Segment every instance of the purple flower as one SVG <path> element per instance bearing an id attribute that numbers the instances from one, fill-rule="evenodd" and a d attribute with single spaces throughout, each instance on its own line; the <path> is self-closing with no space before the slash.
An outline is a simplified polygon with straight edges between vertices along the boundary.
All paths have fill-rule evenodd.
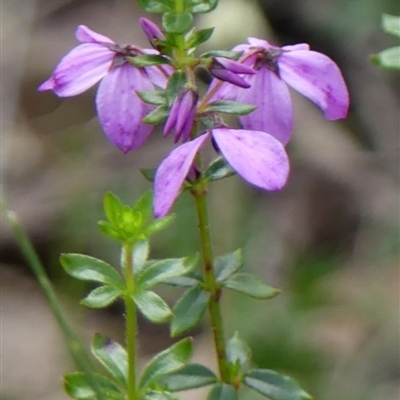
<path id="1" fill-rule="evenodd" d="M 167 120 L 164 127 L 164 136 L 167 136 L 173 129 L 175 130 L 174 143 L 178 142 L 181 137 L 184 143 L 189 137 L 193 126 L 196 113 L 196 108 L 198 97 L 197 92 L 189 88 L 183 88 L 178 93 L 173 103 Z"/>
<path id="2" fill-rule="evenodd" d="M 220 127 L 211 130 L 191 141 L 183 144 L 174 150 L 162 161 L 155 175 L 154 189 L 155 193 L 154 204 L 154 217 L 164 217 L 169 211 L 178 195 L 183 182 L 190 172 L 196 155 L 208 139 L 213 139 L 224 157 L 234 170 L 246 180 L 255 186 L 271 191 L 281 189 L 286 182 L 289 171 L 289 161 L 283 145 L 272 136 L 264 132 L 253 130 L 242 130 Z"/>
<path id="3" fill-rule="evenodd" d="M 215 77 L 220 80 L 225 81 L 240 87 L 244 88 L 248 88 L 252 86 L 237 74 L 254 74 L 257 72 L 255 70 L 242 63 L 232 60 L 228 58 L 218 57 L 214 57 L 209 68 L 209 72 Z"/>
<path id="4" fill-rule="evenodd" d="M 154 67 L 139 68 L 129 63 L 128 57 L 134 57 L 138 55 L 159 53 L 154 50 L 142 49 L 138 47 L 129 45 L 124 47 L 118 45 L 109 38 L 95 32 L 80 24 L 76 31 L 75 36 L 82 43 L 65 55 L 55 69 L 51 77 L 39 86 L 39 91 L 52 90 L 60 97 L 68 97 L 77 95 L 85 91 L 101 80 L 96 97 L 96 103 L 99 119 L 107 138 L 125 153 L 141 146 L 152 130 L 152 126 L 141 122 L 142 118 L 152 110 L 152 106 L 146 104 L 137 96 L 136 91 L 146 91 L 154 89 L 154 84 L 161 87 L 165 87 L 168 80 L 169 69 L 163 65 L 162 69 Z"/>
<path id="5" fill-rule="evenodd" d="M 252 87 L 248 89 L 243 89 L 224 83 L 214 98 L 225 99 L 230 99 L 257 106 L 256 110 L 250 114 L 240 117 L 241 123 L 245 129 L 266 131 L 276 138 L 284 145 L 289 141 L 293 126 L 293 110 L 288 85 L 307 97 L 319 106 L 323 111 L 326 119 L 333 120 L 347 117 L 349 102 L 349 97 L 345 82 L 337 65 L 328 57 L 320 53 L 310 50 L 308 44 L 300 44 L 281 48 L 270 45 L 267 41 L 255 38 L 248 38 L 249 44 L 240 45 L 234 48 L 235 51 L 243 51 L 241 62 L 257 71 L 256 75 L 247 75 L 242 78 Z M 215 88 L 216 82 L 215 80 L 210 88 Z"/>

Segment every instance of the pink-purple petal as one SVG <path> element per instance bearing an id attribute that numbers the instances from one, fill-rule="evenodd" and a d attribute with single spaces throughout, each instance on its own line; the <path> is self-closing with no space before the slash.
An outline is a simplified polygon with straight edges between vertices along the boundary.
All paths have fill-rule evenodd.
<path id="1" fill-rule="evenodd" d="M 195 139 L 180 146 L 172 151 L 162 162 L 158 168 L 155 176 L 154 189 L 154 216 L 157 218 L 167 215 L 179 193 L 181 187 L 192 166 L 194 158 L 199 150 L 210 136 L 209 132 Z"/>
<path id="2" fill-rule="evenodd" d="M 285 51 L 289 51 L 310 50 L 310 46 L 308 44 L 304 43 L 299 43 L 301 44 L 289 45 L 283 46 L 281 49 Z"/>
<path id="3" fill-rule="evenodd" d="M 165 89 L 167 85 L 169 78 L 173 73 L 174 72 L 173 68 L 169 65 L 161 65 L 157 66 L 152 66 L 145 68 L 146 74 L 147 74 L 149 79 L 153 84 L 153 86 L 156 86 Z"/>
<path id="4" fill-rule="evenodd" d="M 320 53 L 312 51 L 299 50 L 299 51 L 284 52 L 279 58 L 279 65 L 280 75 L 282 79 L 296 90 L 314 102 L 324 111 L 325 117 L 330 120 L 334 120 L 347 117 L 349 98 L 347 88 L 340 70 L 336 64 L 328 57 Z"/>
<path id="5" fill-rule="evenodd" d="M 149 90 L 149 84 L 146 84 L 146 79 L 142 72 L 130 64 L 126 63 L 118 67 L 113 68 L 101 82 L 97 93 L 96 102 L 99 119 L 105 133 L 109 140 L 117 146 L 125 153 L 140 146 L 151 132 L 152 127 L 141 122 L 145 112 L 144 107 L 147 107 L 136 94 L 135 90 Z"/>
<path id="6" fill-rule="evenodd" d="M 107 37 L 92 30 L 86 26 L 84 25 L 79 25 L 76 30 L 75 32 L 75 36 L 78 41 L 85 43 L 98 43 L 96 44 L 107 43 L 114 44 L 114 41 Z"/>
<path id="7" fill-rule="evenodd" d="M 107 73 L 111 65 L 115 53 L 101 45 L 93 43 L 85 43 L 76 47 L 63 57 L 50 78 L 39 87 L 40 91 L 52 89 L 59 97 L 68 97 L 80 94 L 92 86 L 104 77 Z"/>
<path id="8" fill-rule="evenodd" d="M 289 91 L 286 84 L 278 77 L 276 73 L 263 66 L 256 75 L 246 77 L 247 82 L 251 84 L 251 88 L 246 90 L 238 90 L 236 100 L 248 104 L 257 105 L 257 109 L 248 115 L 241 116 L 240 121 L 245 129 L 263 131 L 269 133 L 285 145 L 290 139 L 293 127 L 293 109 Z"/>
<path id="9" fill-rule="evenodd" d="M 250 130 L 240 130 L 223 128 L 219 128 L 212 131 L 213 136 L 220 150 L 225 158 L 234 170 L 241 176 L 250 183 L 258 187 L 271 191 L 281 189 L 285 184 L 287 180 L 289 172 L 289 161 L 283 145 L 273 137 L 265 132 Z"/>
<path id="10" fill-rule="evenodd" d="M 271 45 L 268 41 L 261 39 L 253 37 L 249 37 L 248 40 L 249 44 L 253 47 L 261 47 L 267 49 L 267 50 L 272 49 L 278 49 L 279 47 Z"/>

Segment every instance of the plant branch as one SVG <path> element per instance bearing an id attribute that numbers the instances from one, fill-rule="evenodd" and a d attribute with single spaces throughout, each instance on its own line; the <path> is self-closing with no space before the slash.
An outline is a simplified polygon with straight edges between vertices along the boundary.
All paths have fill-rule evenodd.
<path id="1" fill-rule="evenodd" d="M 192 193 L 195 198 L 201 242 L 204 271 L 205 284 L 206 288 L 210 293 L 210 297 L 208 307 L 213 334 L 214 342 L 217 358 L 220 377 L 225 383 L 230 383 L 230 374 L 226 351 L 226 344 L 224 334 L 220 306 L 221 288 L 217 285 L 213 263 L 213 254 L 212 250 L 207 208 L 206 197 L 207 192 L 205 183 L 201 183 L 198 188 L 192 190 Z"/>
<path id="2" fill-rule="evenodd" d="M 136 307 L 133 298 L 135 291 L 135 277 L 133 271 L 132 253 L 133 249 L 133 244 L 125 244 L 123 248 L 123 258 L 126 282 L 127 292 L 124 298 L 126 313 L 126 342 L 128 358 L 128 400 L 135 400 L 137 393 L 136 381 L 137 367 L 137 350 L 136 346 L 137 330 L 137 322 Z"/>

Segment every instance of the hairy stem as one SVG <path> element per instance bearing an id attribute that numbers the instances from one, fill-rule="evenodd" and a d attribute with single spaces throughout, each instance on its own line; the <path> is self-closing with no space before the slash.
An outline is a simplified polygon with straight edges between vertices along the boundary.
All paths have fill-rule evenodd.
<path id="1" fill-rule="evenodd" d="M 136 344 L 137 332 L 137 322 L 136 307 L 133 298 L 135 291 L 135 277 L 133 271 L 132 254 L 133 248 L 133 244 L 125 244 L 123 248 L 123 258 L 126 282 L 127 291 L 124 298 L 126 314 L 126 343 L 128 358 L 128 400 L 136 400 L 137 392 L 136 382 L 137 364 Z"/>
<path id="2" fill-rule="evenodd" d="M 206 197 L 207 192 L 206 188 L 203 184 L 202 187 L 192 191 L 192 193 L 195 198 L 201 242 L 204 271 L 205 284 L 206 288 L 210 293 L 210 298 L 208 306 L 218 364 L 220 378 L 226 383 L 230 382 L 229 366 L 226 351 L 226 344 L 224 335 L 220 305 L 221 290 L 216 281 L 215 272 L 213 266 L 213 254 L 212 250 L 207 208 Z"/>

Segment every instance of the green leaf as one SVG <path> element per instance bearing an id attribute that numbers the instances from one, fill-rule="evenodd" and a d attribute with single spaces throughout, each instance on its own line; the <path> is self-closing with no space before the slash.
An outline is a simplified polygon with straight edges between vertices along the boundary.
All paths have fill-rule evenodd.
<path id="1" fill-rule="evenodd" d="M 165 283 L 172 286 L 187 287 L 192 287 L 201 284 L 203 284 L 204 281 L 201 275 L 197 273 L 192 272 L 185 276 L 175 277 L 168 279 Z"/>
<path id="2" fill-rule="evenodd" d="M 154 323 L 161 323 L 165 322 L 169 320 L 172 314 L 171 310 L 169 307 L 161 297 L 155 293 L 151 291 L 140 291 L 133 296 L 134 301 L 138 308 L 145 317 L 149 320 Z"/>
<path id="3" fill-rule="evenodd" d="M 154 90 L 150 91 L 136 91 L 137 95 L 141 98 L 140 99 L 146 103 L 156 105 L 164 105 L 166 102 L 165 95 L 165 91 L 163 90 Z"/>
<path id="4" fill-rule="evenodd" d="M 240 338 L 240 337 L 237 331 L 232 338 L 227 342 L 227 357 L 230 364 L 234 365 L 238 363 L 241 367 L 241 370 L 247 369 L 250 364 L 252 356 L 251 350 L 247 343 Z"/>
<path id="5" fill-rule="evenodd" d="M 142 217 L 143 222 L 147 221 L 151 216 L 152 215 L 153 199 L 153 191 L 151 190 L 146 190 L 148 191 L 144 192 L 131 208 L 132 213 L 137 213 L 141 215 Z"/>
<path id="6" fill-rule="evenodd" d="M 147 259 L 148 259 L 150 249 L 149 248 L 149 242 L 147 241 L 139 241 L 135 246 L 132 253 L 132 260 L 134 272 L 137 275 L 145 268 Z"/>
<path id="7" fill-rule="evenodd" d="M 148 393 L 147 392 L 143 400 L 182 400 L 169 392 L 161 391 L 163 392 L 157 391 L 152 391 Z"/>
<path id="8" fill-rule="evenodd" d="M 243 257 L 241 249 L 239 249 L 233 252 L 216 258 L 214 266 L 217 279 L 218 282 L 222 282 L 242 267 L 243 263 Z"/>
<path id="9" fill-rule="evenodd" d="M 280 292 L 280 290 L 274 288 L 264 283 L 261 279 L 254 275 L 246 273 L 238 273 L 231 276 L 223 282 L 223 286 L 241 293 L 254 298 L 259 299 L 270 299 L 277 296 Z"/>
<path id="10" fill-rule="evenodd" d="M 140 55 L 133 57 L 127 57 L 128 61 L 132 64 L 138 67 L 145 67 L 159 65 L 166 64 L 170 64 L 170 60 L 165 57 L 160 55 L 148 54 L 150 55 Z"/>
<path id="11" fill-rule="evenodd" d="M 199 57 L 204 58 L 209 58 L 220 57 L 229 58 L 235 60 L 239 59 L 243 52 L 231 51 L 218 50 L 214 51 L 211 51 L 204 53 Z"/>
<path id="12" fill-rule="evenodd" d="M 100 230 L 102 234 L 109 238 L 114 239 L 119 241 L 123 241 L 124 239 L 122 235 L 114 228 L 112 224 L 106 221 L 99 221 L 98 224 Z"/>
<path id="13" fill-rule="evenodd" d="M 236 389 L 232 386 L 224 383 L 217 383 L 212 389 L 209 394 L 207 398 L 207 400 L 237 400 L 238 398 Z"/>
<path id="14" fill-rule="evenodd" d="M 209 385 L 214 383 L 218 381 L 217 376 L 209 369 L 202 365 L 198 364 L 189 364 L 180 369 L 172 373 L 161 376 L 157 381 L 157 385 L 160 387 L 165 387 L 169 391 L 173 392 L 192 389 L 201 387 Z"/>
<path id="15" fill-rule="evenodd" d="M 188 32 L 191 28 L 193 24 L 193 15 L 189 12 L 178 13 L 170 11 L 172 12 L 167 12 L 163 14 L 162 21 L 162 25 L 166 33 L 171 33 L 182 34 Z"/>
<path id="16" fill-rule="evenodd" d="M 92 341 L 91 349 L 93 354 L 115 379 L 116 378 L 126 389 L 128 385 L 128 357 L 124 348 L 116 342 L 106 337 L 96 333 Z"/>
<path id="17" fill-rule="evenodd" d="M 105 285 L 107 286 L 101 286 L 93 290 L 80 302 L 81 304 L 91 308 L 101 308 L 106 307 L 113 303 L 118 297 L 123 295 L 122 290 L 111 286 Z"/>
<path id="18" fill-rule="evenodd" d="M 148 224 L 145 229 L 145 234 L 149 236 L 162 230 L 169 226 L 174 220 L 175 218 L 175 214 L 171 214 L 161 218 L 158 218 Z"/>
<path id="19" fill-rule="evenodd" d="M 103 206 L 105 214 L 107 218 L 112 225 L 118 225 L 119 221 L 119 218 L 118 218 L 120 214 L 124 208 L 124 206 L 117 196 L 110 192 L 107 192 L 104 197 L 103 200 Z"/>
<path id="20" fill-rule="evenodd" d="M 176 337 L 194 327 L 200 320 L 207 306 L 210 294 L 202 289 L 200 286 L 195 286 L 188 290 L 183 295 L 178 301 L 173 309 L 173 316 L 170 327 L 171 336 Z"/>
<path id="21" fill-rule="evenodd" d="M 143 290 L 151 288 L 153 286 L 166 281 L 171 278 L 176 276 L 180 276 L 186 274 L 192 270 L 196 265 L 198 261 L 198 255 L 183 258 L 175 259 L 167 259 L 158 261 L 153 264 L 144 270 L 137 278 L 137 283 L 139 287 Z"/>
<path id="22" fill-rule="evenodd" d="M 153 383 L 156 379 L 162 375 L 171 373 L 180 369 L 186 365 L 190 359 L 193 353 L 193 344 L 191 338 L 185 338 L 157 355 L 148 363 L 144 370 L 140 379 L 140 387 L 143 388 L 147 387 Z"/>
<path id="23" fill-rule="evenodd" d="M 80 280 L 94 281 L 109 285 L 120 289 L 124 289 L 124 283 L 118 272 L 110 265 L 103 261 L 96 258 L 84 255 L 70 253 L 72 254 L 62 254 L 60 260 L 61 264 L 66 272 L 73 277 Z"/>
<path id="24" fill-rule="evenodd" d="M 187 47 L 190 48 L 196 48 L 201 44 L 207 41 L 211 36 L 214 30 L 214 28 L 205 28 L 207 29 L 196 30 L 192 30 L 194 31 L 190 32 L 187 38 Z"/>
<path id="25" fill-rule="evenodd" d="M 86 373 L 80 372 L 76 372 L 64 376 L 64 388 L 66 393 L 74 399 L 85 400 L 97 400 L 98 398 L 90 383 L 94 380 L 98 389 L 104 397 L 110 400 L 123 400 L 126 398 L 116 384 L 110 380 L 98 374 L 93 374 L 89 377 Z"/>
<path id="26" fill-rule="evenodd" d="M 167 97 L 167 101 L 169 105 L 172 105 L 179 90 L 185 86 L 187 82 L 187 78 L 185 73 L 182 71 L 177 71 L 173 73 L 173 74 L 170 78 L 167 85 L 166 92 Z"/>
<path id="27" fill-rule="evenodd" d="M 391 15 L 387 14 L 383 14 L 382 17 L 382 26 L 385 31 L 386 32 L 393 35 L 400 37 L 400 17 L 398 16 Z"/>
<path id="28" fill-rule="evenodd" d="M 217 4 L 218 4 L 218 0 L 191 0 L 190 2 L 190 6 L 189 10 L 193 13 L 206 13 L 211 11 L 216 8 Z"/>
<path id="29" fill-rule="evenodd" d="M 373 61 L 378 65 L 384 68 L 392 69 L 396 69 L 396 70 L 400 69 L 400 46 L 396 46 L 396 47 L 389 48 L 384 50 L 377 54 L 371 56 L 372 61 Z"/>
<path id="30" fill-rule="evenodd" d="M 157 168 L 146 168 L 144 169 L 140 169 L 140 171 L 142 174 L 148 181 L 153 182 L 154 182 L 155 179 L 155 175 L 157 171 Z"/>
<path id="31" fill-rule="evenodd" d="M 272 400 L 309 400 L 313 398 L 302 390 L 296 381 L 287 376 L 282 375 L 272 370 L 254 369 L 245 374 L 244 381 L 246 385 Z"/>
<path id="32" fill-rule="evenodd" d="M 253 105 L 231 100 L 219 100 L 211 103 L 207 106 L 207 110 L 211 110 L 217 112 L 235 115 L 245 115 L 249 114 L 254 111 L 257 107 Z"/>
<path id="33" fill-rule="evenodd" d="M 172 8 L 171 0 L 137 0 L 140 7 L 144 10 L 150 13 L 164 13 L 170 11 Z"/>
<path id="34" fill-rule="evenodd" d="M 207 180 L 211 182 L 226 178 L 227 178 L 236 174 L 236 173 L 232 168 L 225 160 L 223 157 L 218 157 L 218 158 L 211 162 L 209 166 L 207 168 L 205 172 L 205 176 Z"/>
<path id="35" fill-rule="evenodd" d="M 160 124 L 162 122 L 167 118 L 169 114 L 169 110 L 165 105 L 161 105 L 152 111 L 143 118 L 142 121 L 143 122 L 147 124 L 154 125 Z"/>

